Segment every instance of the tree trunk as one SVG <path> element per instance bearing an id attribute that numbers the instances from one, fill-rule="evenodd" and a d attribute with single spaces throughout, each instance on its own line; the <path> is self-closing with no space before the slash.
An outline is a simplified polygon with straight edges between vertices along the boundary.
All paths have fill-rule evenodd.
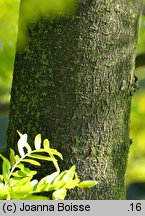
<path id="1" fill-rule="evenodd" d="M 134 63 L 141 8 L 141 1 L 129 0 L 128 1 L 120 0 L 111 1 L 82 0 L 78 5 L 75 14 L 56 18 L 50 18 L 44 17 L 34 22 L 27 23 L 27 44 L 23 50 L 17 49 L 15 61 L 12 90 L 11 94 L 10 117 L 8 132 L 8 143 L 10 147 L 16 149 L 17 137 L 16 129 L 23 133 L 27 133 L 31 142 L 37 133 L 41 133 L 44 138 L 49 138 L 52 147 L 57 149 L 64 155 L 64 160 L 61 166 L 62 170 L 68 168 L 74 163 L 77 167 L 77 171 L 81 180 L 90 179 L 98 180 L 98 185 L 87 192 L 83 191 L 74 191 L 68 195 L 68 199 L 125 199 L 125 173 L 127 161 L 127 157 L 130 145 L 129 132 L 129 118 L 130 112 L 131 96 L 134 90 Z M 49 173 L 49 166 L 45 167 L 44 173 Z M 20 18 L 21 20 L 23 4 L 21 5 Z M 21 38 L 18 35 L 18 44 Z"/>

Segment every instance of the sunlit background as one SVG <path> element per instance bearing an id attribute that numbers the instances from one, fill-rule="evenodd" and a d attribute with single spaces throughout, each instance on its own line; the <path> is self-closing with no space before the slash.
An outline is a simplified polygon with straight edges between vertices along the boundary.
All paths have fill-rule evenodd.
<path id="1" fill-rule="evenodd" d="M 126 172 L 127 188 L 127 199 L 145 199 L 145 15 L 142 16 L 141 26 L 136 54 L 136 68 L 135 73 L 138 78 L 139 82 L 139 89 L 134 95 L 132 101 L 131 115 L 130 136 L 133 141 L 130 151 L 128 163 L 128 167 Z M 18 28 L 18 19 L 20 0 L 0 0 L 0 150 L 3 150 L 6 146 L 6 131 L 8 123 L 8 117 L 11 85 L 14 62 L 16 43 Z M 38 12 L 42 14 L 50 12 L 54 7 L 56 12 L 60 14 L 62 10 L 66 10 L 68 8 L 68 2 L 73 4 L 72 8 L 74 8 L 74 1 L 72 0 L 49 0 L 49 4 L 52 7 L 44 7 L 38 8 L 36 16 Z M 37 5 L 38 0 L 32 0 L 33 4 L 35 3 Z M 48 2 L 45 0 L 41 0 L 41 2 Z M 26 7 L 26 11 L 30 9 Z M 30 17 L 27 17 L 28 20 Z"/>

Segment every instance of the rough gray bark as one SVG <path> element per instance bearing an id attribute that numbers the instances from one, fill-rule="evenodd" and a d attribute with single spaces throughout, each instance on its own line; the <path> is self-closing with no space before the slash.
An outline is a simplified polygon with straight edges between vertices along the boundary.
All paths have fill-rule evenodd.
<path id="1" fill-rule="evenodd" d="M 17 50 L 15 62 L 11 99 L 9 129 L 8 130 L 8 143 L 11 148 L 16 148 L 17 137 L 16 130 L 26 133 L 30 136 L 32 141 L 37 133 L 41 133 L 44 138 L 49 138 L 52 146 L 62 152 L 64 158 L 62 169 L 67 168 L 76 163 L 78 174 L 82 180 L 89 179 L 94 179 L 98 181 L 98 185 L 90 191 L 75 191 L 69 194 L 68 199 L 125 199 L 125 173 L 127 161 L 127 157 L 130 144 L 129 133 L 129 119 L 131 99 L 134 83 L 133 77 L 135 53 L 141 8 L 141 1 L 130 0 L 126 1 L 122 0 L 109 1 L 83 0 L 78 5 L 75 15 L 71 15 L 67 17 L 51 18 L 43 18 L 36 22 L 33 22 L 27 25 L 28 44 L 23 51 Z M 45 167 L 45 172 L 49 173 L 49 166 Z M 20 9 L 20 19 L 22 14 Z"/>

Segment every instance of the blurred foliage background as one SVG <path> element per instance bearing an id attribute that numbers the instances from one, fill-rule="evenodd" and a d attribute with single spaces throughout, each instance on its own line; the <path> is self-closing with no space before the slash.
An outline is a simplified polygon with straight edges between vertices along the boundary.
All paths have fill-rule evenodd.
<path id="1" fill-rule="evenodd" d="M 128 164 L 126 175 L 128 190 L 128 198 L 139 199 L 140 197 L 145 200 L 145 14 L 145 7 L 142 17 L 137 49 L 136 54 L 136 68 L 135 73 L 138 78 L 139 82 L 139 89 L 134 95 L 132 100 L 130 130 L 130 136 L 133 142 L 131 146 L 129 155 Z M 12 75 L 14 64 L 15 53 L 16 47 L 16 43 L 18 28 L 18 16 L 19 12 L 20 0 L 0 0 L 0 149 L 4 148 L 6 140 L 6 130 L 8 122 L 8 111 L 11 85 L 12 81 Z M 49 0 L 49 6 L 47 0 L 41 0 L 42 3 L 40 8 L 37 6 L 38 0 L 32 0 L 33 4 L 36 8 L 34 16 L 39 14 L 44 15 L 51 12 L 55 7 L 55 14 L 59 14 L 68 8 L 68 1 L 72 6 L 72 12 L 75 5 L 73 0 Z M 25 14 L 31 13 L 31 7 L 28 7 L 29 0 L 25 0 L 26 2 L 25 10 Z M 28 21 L 31 17 L 27 16 Z"/>
<path id="2" fill-rule="evenodd" d="M 4 103 L 9 101 L 9 94 L 11 85 L 13 66 L 14 62 L 15 48 L 16 44 L 18 16 L 19 0 L 0 0 L 0 103 Z"/>
<path id="3" fill-rule="evenodd" d="M 128 199 L 145 199 L 145 6 L 144 6 L 142 18 L 141 22 L 141 26 L 139 34 L 137 50 L 136 51 L 136 65 L 135 74 L 138 79 L 139 85 L 139 89 L 134 95 L 132 99 L 131 113 L 130 122 L 130 137 L 132 140 L 132 144 L 130 148 L 129 156 L 128 161 L 128 166 L 126 172 L 126 177 L 128 189 Z"/>

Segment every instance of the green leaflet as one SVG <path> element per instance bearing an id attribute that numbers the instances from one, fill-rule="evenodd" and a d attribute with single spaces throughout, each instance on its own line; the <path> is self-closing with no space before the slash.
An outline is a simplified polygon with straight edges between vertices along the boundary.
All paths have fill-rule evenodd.
<path id="1" fill-rule="evenodd" d="M 65 188 L 68 189 L 72 189 L 76 187 L 77 186 L 78 186 L 79 181 L 80 183 L 80 179 L 76 178 L 78 179 L 70 180 L 70 181 L 66 183 Z"/>
<path id="2" fill-rule="evenodd" d="M 35 137 L 34 144 L 36 150 L 37 150 L 41 148 L 41 134 L 39 134 Z"/>
<path id="3" fill-rule="evenodd" d="M 66 196 L 67 190 L 63 188 L 64 189 L 55 190 L 57 191 L 53 192 L 52 198 L 54 199 L 52 200 L 64 200 L 65 196 Z"/>
<path id="4" fill-rule="evenodd" d="M 3 177 L 6 183 L 7 181 L 8 183 L 8 178 L 10 171 L 11 165 L 8 159 L 3 156 L 0 154 L 0 158 L 1 157 L 3 161 L 2 166 Z"/>
<path id="5" fill-rule="evenodd" d="M 78 187 L 82 189 L 86 189 L 94 186 L 97 184 L 97 181 L 85 180 L 87 181 L 80 182 L 78 185 Z"/>
<path id="6" fill-rule="evenodd" d="M 52 174 L 45 177 L 46 179 L 46 183 L 51 184 L 54 180 L 59 174 L 58 170 L 57 172 L 52 173 Z"/>
<path id="7" fill-rule="evenodd" d="M 41 166 L 41 165 L 38 161 L 30 159 L 23 159 L 23 162 L 26 162 L 32 164 L 32 165 Z"/>
<path id="8" fill-rule="evenodd" d="M 22 134 L 20 133 L 21 132 L 17 130 L 17 132 L 21 138 Z"/>
<path id="9" fill-rule="evenodd" d="M 56 150 L 54 149 L 48 148 L 50 149 L 41 149 L 33 151 L 35 153 L 36 153 L 40 152 L 38 153 L 43 152 L 53 155 L 55 155 L 61 158 L 62 159 L 63 159 L 62 154 Z"/>
<path id="10" fill-rule="evenodd" d="M 43 146 L 45 150 L 49 150 L 50 146 L 49 140 L 47 139 L 46 138 L 43 142 Z"/>
<path id="11" fill-rule="evenodd" d="M 27 172 L 23 170 L 24 171 L 21 170 L 19 170 L 14 172 L 13 171 L 12 176 L 20 178 L 27 177 L 32 177 L 38 172 L 36 171 L 31 171 L 30 169 L 30 172 Z"/>
<path id="12" fill-rule="evenodd" d="M 21 158 L 17 155 L 13 156 L 15 157 L 15 161 L 18 162 L 20 159 Z"/>
<path id="13" fill-rule="evenodd" d="M 50 157 L 44 156 L 43 155 L 31 154 L 32 155 L 28 155 L 28 157 L 37 159 L 41 160 L 52 161 L 54 160 Z"/>
<path id="14" fill-rule="evenodd" d="M 10 158 L 11 167 L 13 167 L 14 166 L 16 161 L 15 158 L 15 154 L 14 150 L 10 148 L 10 153 L 9 160 Z"/>

